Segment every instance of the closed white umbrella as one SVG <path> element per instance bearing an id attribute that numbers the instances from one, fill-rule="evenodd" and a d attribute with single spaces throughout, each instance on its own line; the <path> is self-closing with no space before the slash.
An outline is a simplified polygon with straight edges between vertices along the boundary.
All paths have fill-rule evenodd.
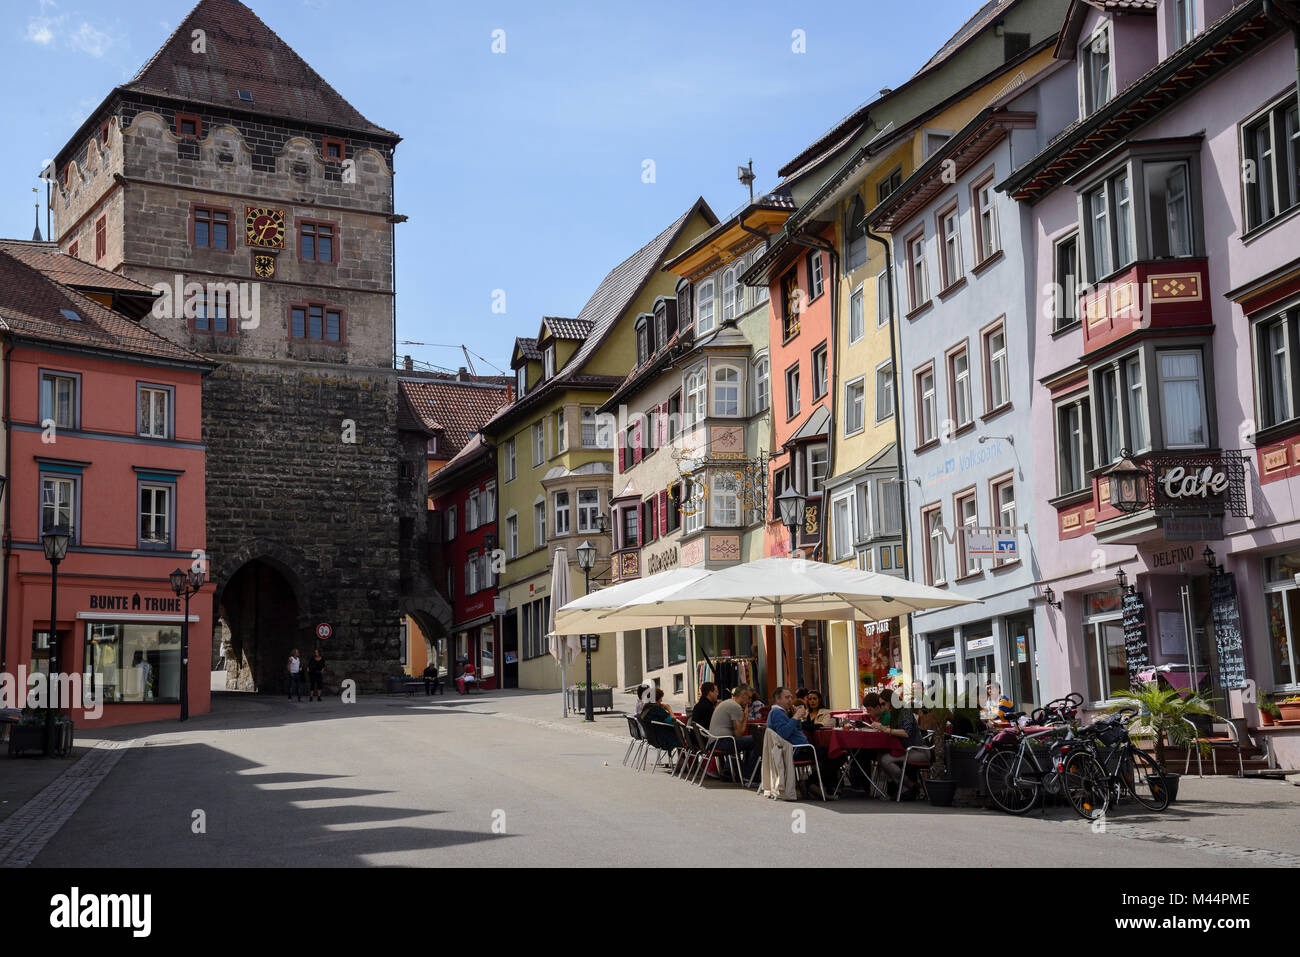
<path id="1" fill-rule="evenodd" d="M 551 583 L 550 627 L 548 635 L 548 652 L 560 662 L 561 670 L 562 715 L 567 718 L 567 665 L 576 655 L 579 643 L 573 636 L 557 629 L 556 624 L 557 610 L 570 601 L 569 570 L 566 550 L 558 547 L 554 554 Z"/>

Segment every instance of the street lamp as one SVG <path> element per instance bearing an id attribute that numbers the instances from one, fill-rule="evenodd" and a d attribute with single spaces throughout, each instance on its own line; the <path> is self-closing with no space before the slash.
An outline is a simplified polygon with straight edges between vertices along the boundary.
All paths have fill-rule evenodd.
<path id="1" fill-rule="evenodd" d="M 190 598 L 202 588 L 204 583 L 204 572 L 191 568 L 189 574 L 177 567 L 169 576 L 171 588 L 178 597 L 183 597 L 184 603 L 181 637 L 180 708 L 179 721 L 183 722 L 188 720 L 188 623 Z"/>
<path id="2" fill-rule="evenodd" d="M 781 493 L 777 498 L 782 524 L 786 526 L 790 535 L 790 550 L 792 558 L 795 550 L 795 530 L 801 522 L 807 498 L 791 486 Z"/>
<path id="3" fill-rule="evenodd" d="M 58 566 L 66 557 L 70 536 L 70 529 L 57 525 L 45 531 L 42 536 L 45 558 L 51 563 L 51 597 L 49 635 L 50 653 L 47 670 L 45 730 L 45 756 L 52 756 L 55 752 L 56 714 L 58 710 L 57 690 L 62 682 L 57 682 L 59 650 L 57 632 L 57 600 Z"/>
<path id="4" fill-rule="evenodd" d="M 1121 449 L 1121 460 L 1105 473 L 1109 485 L 1111 505 L 1123 512 L 1131 513 L 1147 507 L 1149 500 L 1148 477 L 1147 469 L 1134 463 L 1128 450 Z"/>
<path id="5" fill-rule="evenodd" d="M 1116 576 L 1116 580 L 1122 596 L 1127 591 L 1127 576 L 1122 566 L 1117 569 Z"/>
<path id="6" fill-rule="evenodd" d="M 590 572 L 594 566 L 597 554 L 597 548 L 585 540 L 576 550 L 578 564 L 584 573 L 584 595 L 589 594 Z M 586 696 L 585 721 L 594 723 L 591 659 L 591 642 L 588 635 L 584 642 L 586 649 Z"/>

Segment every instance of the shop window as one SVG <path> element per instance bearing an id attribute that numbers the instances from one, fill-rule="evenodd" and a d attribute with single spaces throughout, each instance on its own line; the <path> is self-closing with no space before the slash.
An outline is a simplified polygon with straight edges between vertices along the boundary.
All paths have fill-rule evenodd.
<path id="1" fill-rule="evenodd" d="M 1300 570 L 1300 551 L 1267 557 L 1264 562 L 1265 593 L 1269 643 L 1273 680 L 1277 686 L 1300 686 L 1300 588 L 1295 579 Z"/>
<path id="2" fill-rule="evenodd" d="M 1109 702 L 1117 692 L 1129 688 L 1128 670 L 1118 590 L 1085 596 L 1084 645 L 1084 653 L 1089 699 L 1095 704 Z"/>
<path id="3" fill-rule="evenodd" d="M 648 672 L 664 668 L 664 628 L 659 628 L 644 629 L 645 655 L 645 667 Z"/>
<path id="4" fill-rule="evenodd" d="M 104 623 L 86 622 L 85 671 L 99 677 L 98 695 L 105 703 L 178 703 L 180 684 L 180 624 Z"/>

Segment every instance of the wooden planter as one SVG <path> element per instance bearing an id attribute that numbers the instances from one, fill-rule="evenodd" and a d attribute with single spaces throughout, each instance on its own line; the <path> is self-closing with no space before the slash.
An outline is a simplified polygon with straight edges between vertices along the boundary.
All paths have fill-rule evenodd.
<path id="1" fill-rule="evenodd" d="M 592 689 L 592 709 L 602 709 L 607 711 L 613 709 L 613 688 L 609 689 Z M 572 703 L 571 708 L 576 711 L 585 712 L 586 708 L 586 700 L 587 689 L 581 688 L 569 691 Z"/>

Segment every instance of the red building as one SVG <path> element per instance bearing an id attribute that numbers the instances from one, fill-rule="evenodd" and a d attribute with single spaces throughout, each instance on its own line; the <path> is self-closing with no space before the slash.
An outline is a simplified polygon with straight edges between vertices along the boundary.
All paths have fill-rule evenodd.
<path id="1" fill-rule="evenodd" d="M 502 662 L 497 619 L 494 614 L 497 584 L 502 546 L 498 537 L 495 451 L 478 433 L 483 424 L 512 399 L 512 388 L 502 380 L 461 375 L 456 378 L 400 378 L 404 398 L 431 433 L 429 490 L 433 539 L 441 543 L 433 558 L 435 581 L 453 610 L 451 634 L 428 637 L 449 677 L 456 678 L 468 663 L 482 679 L 484 688 L 517 687 L 517 662 Z"/>
<path id="2" fill-rule="evenodd" d="M 139 326 L 133 319 L 153 297 L 146 287 L 58 253 L 51 244 L 0 242 L 0 336 L 3 340 L 4 471 L 8 479 L 4 503 L 3 610 L 0 614 L 0 671 L 16 675 L 46 669 L 50 658 L 51 568 L 43 552 L 41 532 L 57 524 L 72 532 L 67 555 L 59 566 L 55 631 L 60 674 L 79 676 L 84 694 L 101 696 L 102 716 L 82 698 L 68 710 L 78 725 L 112 725 L 173 718 L 179 715 L 182 605 L 167 582 L 169 573 L 205 560 L 205 454 L 201 432 L 202 378 L 214 365 Z M 211 592 L 206 588 L 190 601 L 188 703 L 192 715 L 210 710 Z"/>

